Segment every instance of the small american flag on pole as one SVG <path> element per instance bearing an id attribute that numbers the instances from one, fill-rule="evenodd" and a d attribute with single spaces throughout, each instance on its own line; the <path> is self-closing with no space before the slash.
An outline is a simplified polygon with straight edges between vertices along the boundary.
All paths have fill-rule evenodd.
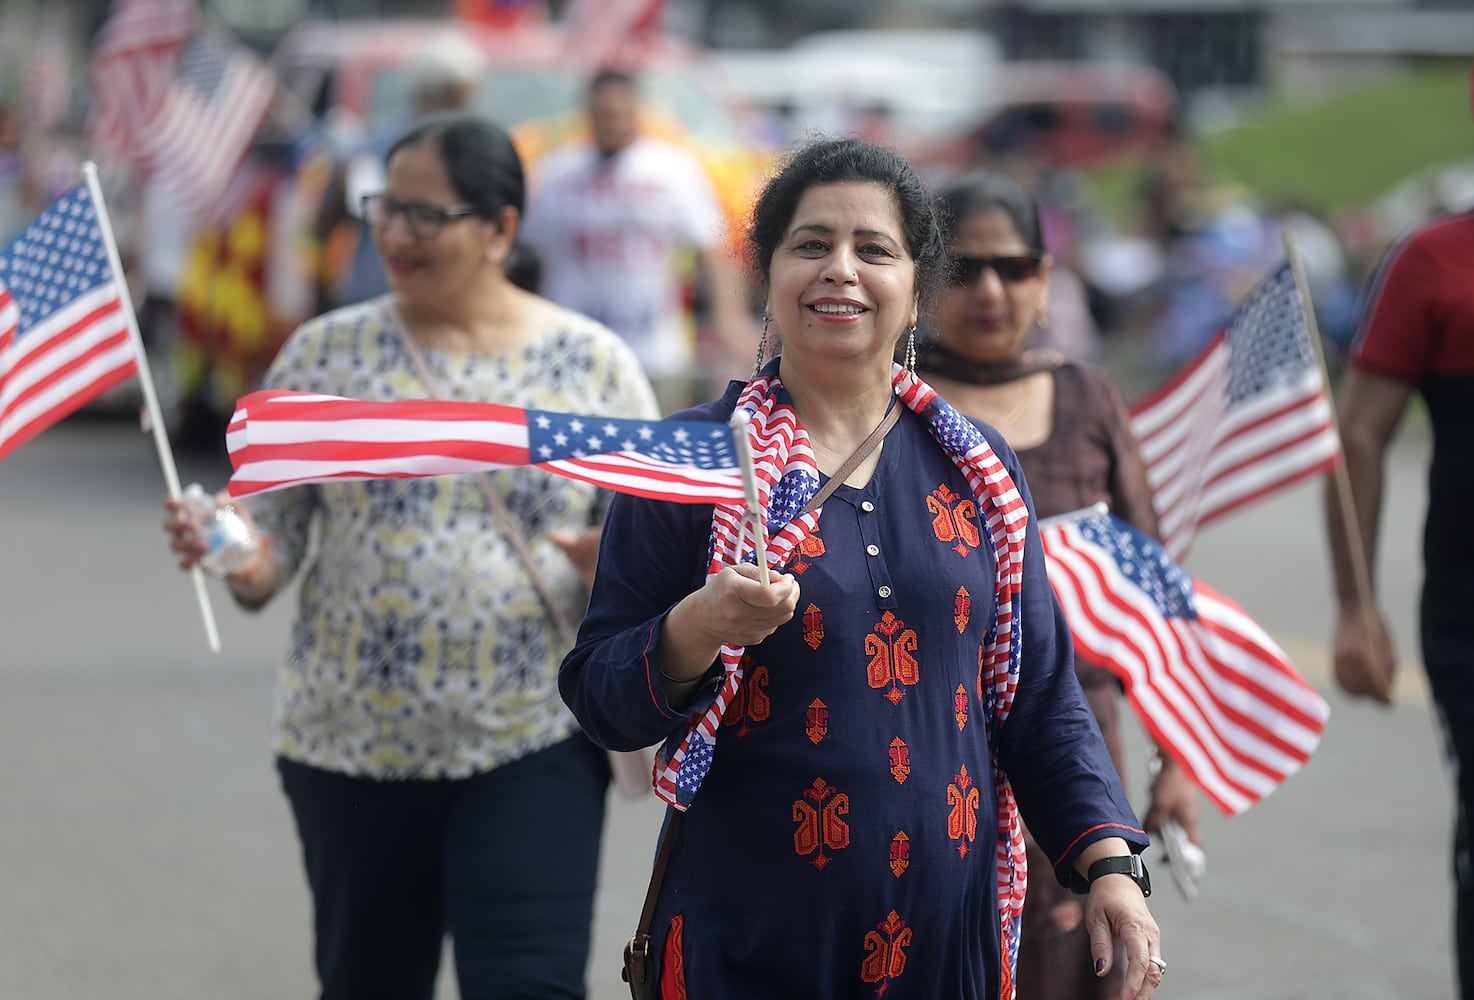
<path id="1" fill-rule="evenodd" d="M 1184 556 L 1199 528 L 1237 508 L 1333 468 L 1341 451 L 1331 411 L 1291 266 L 1287 261 L 1267 276 L 1236 312 L 1230 323 L 1169 384 L 1132 407 L 1132 427 L 1142 451 L 1165 546 L 1176 559 Z"/>
<path id="2" fill-rule="evenodd" d="M 125 288 L 110 264 L 106 238 L 89 187 L 81 183 L 45 210 L 0 256 L 0 460 L 25 441 L 136 373 L 138 363 L 124 308 Z"/>
<path id="3" fill-rule="evenodd" d="M 720 423 L 634 420 L 534 410 L 496 404 L 449 401 L 362 401 L 311 393 L 261 391 L 242 398 L 227 430 L 227 445 L 234 472 L 228 487 L 236 498 L 304 484 L 363 479 L 446 475 L 530 465 L 616 491 L 673 502 L 702 503 L 741 501 L 743 485 L 730 428 Z"/>
<path id="4" fill-rule="evenodd" d="M 139 161 L 172 189 L 184 205 L 197 216 L 204 214 L 225 193 L 270 109 L 276 94 L 276 77 L 266 65 L 222 30 L 208 25 L 194 34 L 180 50 L 176 75 L 153 114 L 134 138 Z"/>
<path id="5" fill-rule="evenodd" d="M 1079 654 L 1114 671 L 1123 681 L 1128 699 L 1157 742 L 1169 751 L 1225 814 L 1238 814 L 1271 792 L 1306 762 L 1318 744 L 1329 713 L 1328 706 L 1275 643 L 1240 606 L 1187 575 L 1153 539 L 1102 510 L 1074 520 L 1069 514 L 1039 525 L 1050 581 L 1063 609 Z"/>

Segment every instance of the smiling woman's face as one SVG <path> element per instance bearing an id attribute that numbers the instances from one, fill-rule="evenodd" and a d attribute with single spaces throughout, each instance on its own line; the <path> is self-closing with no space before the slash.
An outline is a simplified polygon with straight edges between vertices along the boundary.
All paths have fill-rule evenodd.
<path id="1" fill-rule="evenodd" d="M 882 185 L 866 182 L 815 184 L 798 199 L 790 225 L 769 264 L 768 312 L 784 340 L 784 354 L 803 364 L 809 360 L 890 359 L 899 336 L 917 320 L 915 264 L 907 248 L 904 228 L 894 196 Z"/>

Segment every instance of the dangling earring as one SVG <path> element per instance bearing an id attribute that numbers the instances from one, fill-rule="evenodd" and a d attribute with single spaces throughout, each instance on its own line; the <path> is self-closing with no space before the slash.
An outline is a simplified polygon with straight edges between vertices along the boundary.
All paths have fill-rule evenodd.
<path id="1" fill-rule="evenodd" d="M 909 371 L 915 372 L 917 360 L 916 334 L 917 328 L 914 323 L 909 329 L 907 335 L 907 340 L 904 357 L 904 367 Z"/>
<path id="2" fill-rule="evenodd" d="M 771 317 L 765 314 L 763 318 L 763 329 L 757 349 L 754 365 L 750 380 L 757 378 L 762 369 L 767 348 L 768 332 Z"/>
<path id="3" fill-rule="evenodd" d="M 1035 323 L 1038 327 L 1043 328 L 1047 327 L 1049 322 L 1048 307 L 1047 299 L 1041 299 L 1040 305 L 1036 315 Z"/>

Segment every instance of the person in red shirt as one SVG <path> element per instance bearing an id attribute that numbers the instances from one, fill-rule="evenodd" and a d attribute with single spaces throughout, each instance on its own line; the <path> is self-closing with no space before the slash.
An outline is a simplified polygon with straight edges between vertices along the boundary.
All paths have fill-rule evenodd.
<path id="1" fill-rule="evenodd" d="M 1424 398 L 1434 436 L 1424 537 L 1424 579 L 1420 604 L 1420 640 L 1432 695 L 1442 721 L 1456 779 L 1454 870 L 1456 885 L 1455 946 L 1463 999 L 1474 1000 L 1474 862 L 1470 850 L 1469 821 L 1474 798 L 1474 553 L 1474 464 L 1466 459 L 1474 429 L 1474 212 L 1433 218 L 1393 246 L 1381 266 L 1348 361 L 1338 400 L 1338 413 L 1358 539 L 1365 565 L 1374 571 L 1383 493 L 1385 455 L 1414 391 Z M 1334 635 L 1335 680 L 1349 694 L 1391 704 L 1396 661 L 1390 635 L 1374 595 L 1365 603 L 1359 593 L 1343 507 L 1332 481 L 1325 492 L 1339 610 Z"/>

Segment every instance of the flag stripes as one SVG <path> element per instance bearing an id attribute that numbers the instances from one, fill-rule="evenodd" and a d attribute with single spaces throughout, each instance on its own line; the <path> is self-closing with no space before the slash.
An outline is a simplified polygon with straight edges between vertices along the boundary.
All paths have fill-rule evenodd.
<path id="1" fill-rule="evenodd" d="M 1190 610 L 1185 614 L 1168 612 L 1138 576 L 1143 553 L 1157 548 L 1155 542 L 1104 515 L 1105 528 L 1082 521 L 1051 522 L 1040 528 L 1052 584 L 1071 628 L 1078 654 L 1115 672 L 1124 682 L 1128 699 L 1154 738 L 1173 754 L 1196 783 L 1227 815 L 1244 811 L 1298 770 L 1317 747 L 1329 708 L 1268 635 L 1237 604 L 1198 581 L 1192 581 Z M 1111 545 L 1098 542 L 1103 530 L 1125 539 L 1125 563 Z"/>
<path id="2" fill-rule="evenodd" d="M 361 401 L 321 394 L 261 391 L 242 398 L 227 429 L 227 448 L 235 471 L 228 488 L 238 497 L 311 483 L 455 474 L 530 465 L 620 492 L 683 503 L 709 503 L 741 497 L 742 484 L 725 426 L 675 421 L 640 421 L 551 413 L 496 404 L 430 400 Z"/>
<path id="3" fill-rule="evenodd" d="M 224 196 L 275 98 L 276 80 L 268 66 L 218 29 L 204 28 L 181 49 L 178 71 L 146 124 L 133 139 L 140 162 L 169 185 L 194 216 L 202 216 Z"/>
<path id="4" fill-rule="evenodd" d="M 136 136 L 157 110 L 175 77 L 177 53 L 193 30 L 197 15 L 195 0 L 116 0 L 109 18 L 100 33 L 89 67 L 94 107 L 91 129 L 95 139 L 107 148 L 132 156 Z"/>

